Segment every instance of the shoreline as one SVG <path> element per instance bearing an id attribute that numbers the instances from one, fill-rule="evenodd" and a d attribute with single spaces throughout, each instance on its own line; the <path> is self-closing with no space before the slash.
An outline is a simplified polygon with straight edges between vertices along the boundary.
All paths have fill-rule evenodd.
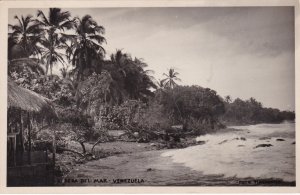
<path id="1" fill-rule="evenodd" d="M 204 175 L 187 167 L 180 163 L 173 162 L 171 157 L 162 157 L 161 153 L 174 149 L 165 149 L 167 150 L 149 151 L 127 154 L 122 154 L 101 159 L 100 160 L 90 161 L 84 164 L 77 166 L 66 176 L 64 180 L 59 180 L 61 186 L 66 186 L 295 186 L 295 182 L 288 182 L 277 179 L 242 178 L 225 178 L 221 175 Z"/>
<path id="2" fill-rule="evenodd" d="M 230 177 L 226 178 L 221 175 L 205 175 L 198 171 L 195 171 L 181 163 L 174 162 L 172 158 L 167 156 L 162 156 L 161 154 L 168 151 L 177 150 L 181 148 L 165 149 L 158 149 L 154 147 L 152 143 L 123 142 L 119 141 L 117 142 L 113 142 L 100 144 L 97 149 L 101 149 L 102 152 L 115 151 L 112 155 L 97 160 L 93 160 L 80 164 L 76 164 L 70 172 L 65 176 L 65 180 L 58 178 L 57 183 L 61 186 L 295 186 L 295 181 L 288 182 L 281 179 L 277 179 L 246 178 L 242 178 Z M 221 131 L 241 131 L 239 130 L 230 128 L 221 130 Z M 206 144 L 201 142 L 193 145 Z M 196 140 L 196 137 L 192 138 Z"/>

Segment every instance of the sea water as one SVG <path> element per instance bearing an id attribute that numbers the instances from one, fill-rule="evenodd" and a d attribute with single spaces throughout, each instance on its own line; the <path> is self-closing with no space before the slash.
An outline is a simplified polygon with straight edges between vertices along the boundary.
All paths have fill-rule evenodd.
<path id="1" fill-rule="evenodd" d="M 182 163 L 186 166 L 202 174 L 209 175 L 222 175 L 226 177 L 247 178 L 251 177 L 261 179 L 281 179 L 285 181 L 295 181 L 295 123 L 284 123 L 280 124 L 262 124 L 246 126 L 232 126 L 225 130 L 215 133 L 197 137 L 197 141 L 205 141 L 205 144 L 193 146 L 182 149 L 171 150 L 161 154 L 162 156 L 171 157 L 175 163 Z"/>

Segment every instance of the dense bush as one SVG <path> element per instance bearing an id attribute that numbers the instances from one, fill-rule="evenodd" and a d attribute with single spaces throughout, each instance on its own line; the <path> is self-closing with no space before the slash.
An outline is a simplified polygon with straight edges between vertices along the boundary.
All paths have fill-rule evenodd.
<path id="1" fill-rule="evenodd" d="M 142 129 L 146 130 L 157 131 L 163 131 L 170 128 L 173 124 L 172 122 L 172 118 L 166 113 L 164 109 L 164 105 L 159 102 L 156 97 L 151 100 L 146 108 L 141 111 L 142 115 L 139 115 L 142 117 L 140 117 L 137 125 Z"/>
<path id="2" fill-rule="evenodd" d="M 129 129 L 153 131 L 163 131 L 169 129 L 175 125 L 183 125 L 185 130 L 192 130 L 200 132 L 205 132 L 214 129 L 218 129 L 219 127 L 218 117 L 224 113 L 224 104 L 216 93 L 215 91 L 209 89 L 196 86 L 188 87 L 190 86 L 178 86 L 173 89 L 170 88 L 156 91 L 155 96 L 147 104 L 140 101 L 134 100 L 126 101 L 120 105 L 116 105 L 111 108 L 106 108 L 101 117 L 103 126 L 108 129 Z"/>
<path id="3" fill-rule="evenodd" d="M 245 100 L 245 101 L 238 98 L 231 102 L 224 102 L 225 104 L 226 110 L 225 114 L 221 117 L 221 121 L 224 123 L 231 124 L 246 124 L 269 123 L 279 123 L 284 121 L 285 120 L 293 121 L 295 118 L 295 114 L 294 112 L 286 111 L 280 111 L 279 109 L 269 108 L 264 108 L 262 104 L 253 98 L 248 99 L 250 100 Z"/>
<path id="4" fill-rule="evenodd" d="M 116 105 L 110 108 L 106 108 L 106 112 L 102 112 L 103 127 L 106 129 L 129 129 L 137 126 L 137 125 L 140 121 L 143 113 L 146 107 L 146 105 L 140 101 L 134 100 L 129 100 L 127 101 L 126 101 L 120 105 Z"/>
<path id="5" fill-rule="evenodd" d="M 224 104 L 221 99 L 214 90 L 208 88 L 204 88 L 197 86 L 178 86 L 173 89 L 161 90 L 159 95 L 157 96 L 158 100 L 163 107 L 164 113 L 169 116 L 171 120 L 173 125 L 179 124 L 183 124 L 185 130 L 201 130 L 205 125 L 205 128 L 212 129 L 219 128 L 217 127 L 218 121 L 218 117 L 225 112 Z M 195 129 L 196 124 L 198 124 L 198 128 Z"/>

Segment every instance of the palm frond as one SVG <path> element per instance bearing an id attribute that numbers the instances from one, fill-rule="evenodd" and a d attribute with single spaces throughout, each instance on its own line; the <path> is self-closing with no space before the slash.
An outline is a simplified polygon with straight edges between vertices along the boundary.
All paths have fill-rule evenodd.
<path id="1" fill-rule="evenodd" d="M 59 28 L 62 30 L 66 29 L 70 29 L 73 28 L 74 24 L 74 22 L 70 20 L 66 20 L 68 21 L 64 21 L 60 24 Z"/>
<path id="2" fill-rule="evenodd" d="M 36 23 L 34 24 L 33 24 L 29 26 L 28 27 L 25 32 L 28 33 L 38 34 L 42 32 L 42 29 L 40 28 L 40 24 Z"/>
<path id="3" fill-rule="evenodd" d="M 164 78 L 166 79 L 163 79 L 159 82 L 164 83 L 169 80 L 168 79 L 168 78 Z"/>
<path id="4" fill-rule="evenodd" d="M 24 22 L 27 26 L 31 21 L 32 23 L 32 20 L 33 16 L 29 14 L 29 16 L 28 14 L 24 20 Z"/>
<path id="5" fill-rule="evenodd" d="M 102 26 L 97 26 L 99 25 L 95 26 L 94 30 L 99 33 L 101 34 L 105 34 L 105 28 Z"/>
<path id="6" fill-rule="evenodd" d="M 154 74 L 156 72 L 153 70 L 146 70 L 145 69 L 144 74 L 147 74 L 149 76 L 148 74 Z"/>
<path id="7" fill-rule="evenodd" d="M 14 18 L 18 20 L 19 24 L 22 29 L 24 28 L 23 23 L 17 15 L 15 15 Z"/>
<path id="8" fill-rule="evenodd" d="M 180 74 L 177 72 L 173 72 L 173 77 L 175 77 Z"/>
<path id="9" fill-rule="evenodd" d="M 50 25 L 50 24 L 47 18 L 44 13 L 40 10 L 38 10 L 37 13 L 37 17 L 41 17 L 40 16 L 42 17 L 42 21 L 41 22 L 46 25 Z"/>
<path id="10" fill-rule="evenodd" d="M 102 43 L 107 41 L 105 39 L 103 36 L 94 34 L 90 34 L 89 36 L 88 34 L 88 38 L 96 40 L 100 45 Z"/>
<path id="11" fill-rule="evenodd" d="M 165 73 L 163 73 L 163 76 L 169 77 L 170 76 Z"/>
<path id="12" fill-rule="evenodd" d="M 181 79 L 177 77 L 173 77 L 173 80 L 181 81 Z"/>
<path id="13" fill-rule="evenodd" d="M 63 22 L 61 21 L 65 21 L 69 19 L 71 15 L 69 11 L 60 12 L 62 11 L 60 11 L 58 15 L 58 21 Z"/>
<path id="14" fill-rule="evenodd" d="M 23 30 L 21 26 L 14 25 L 10 25 L 10 28 L 15 32 L 13 33 L 18 34 L 22 33 Z"/>

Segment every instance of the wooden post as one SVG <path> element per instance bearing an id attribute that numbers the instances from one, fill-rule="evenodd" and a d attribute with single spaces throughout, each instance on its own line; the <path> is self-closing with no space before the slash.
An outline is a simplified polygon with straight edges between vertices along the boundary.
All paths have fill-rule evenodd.
<path id="1" fill-rule="evenodd" d="M 45 160 L 47 164 L 48 162 L 48 149 L 46 147 L 45 156 Z"/>
<path id="2" fill-rule="evenodd" d="M 15 134 L 12 140 L 13 140 L 13 147 L 14 155 L 13 153 L 14 158 L 14 162 L 13 160 L 14 163 L 14 166 L 16 166 L 16 158 L 17 160 L 16 155 L 16 136 Z"/>
<path id="3" fill-rule="evenodd" d="M 24 148 L 24 144 L 23 131 L 23 123 L 22 112 L 20 109 L 20 144 L 21 146 L 20 149 L 23 157 Z"/>
<path id="4" fill-rule="evenodd" d="M 27 125 L 28 127 L 28 134 L 29 138 L 28 139 L 29 143 L 28 152 L 28 160 L 30 165 L 31 163 L 31 128 L 30 119 L 30 115 L 28 111 Z"/>
<path id="5" fill-rule="evenodd" d="M 17 147 L 17 142 L 16 144 L 17 139 L 16 136 L 17 138 L 18 126 L 17 121 L 13 121 L 16 122 L 15 125 L 15 129 L 14 129 L 12 141 L 13 145 L 13 153 L 14 159 L 13 163 L 15 167 L 16 166 L 17 156 L 17 151 L 16 153 Z"/>
<path id="6" fill-rule="evenodd" d="M 53 164 L 53 170 L 52 174 L 53 182 L 52 180 L 54 186 L 55 182 L 55 167 L 56 159 L 55 161 L 56 155 L 55 156 L 56 152 L 56 129 L 54 128 L 56 128 L 54 125 L 53 134 L 53 152 L 52 150 L 53 154 L 53 160 L 52 158 Z M 51 120 L 51 124 L 53 125 L 53 120 Z"/>
<path id="7" fill-rule="evenodd" d="M 53 135 L 53 160 L 52 158 L 53 162 L 53 166 L 55 166 L 55 161 L 56 147 L 56 131 L 54 126 Z"/>

